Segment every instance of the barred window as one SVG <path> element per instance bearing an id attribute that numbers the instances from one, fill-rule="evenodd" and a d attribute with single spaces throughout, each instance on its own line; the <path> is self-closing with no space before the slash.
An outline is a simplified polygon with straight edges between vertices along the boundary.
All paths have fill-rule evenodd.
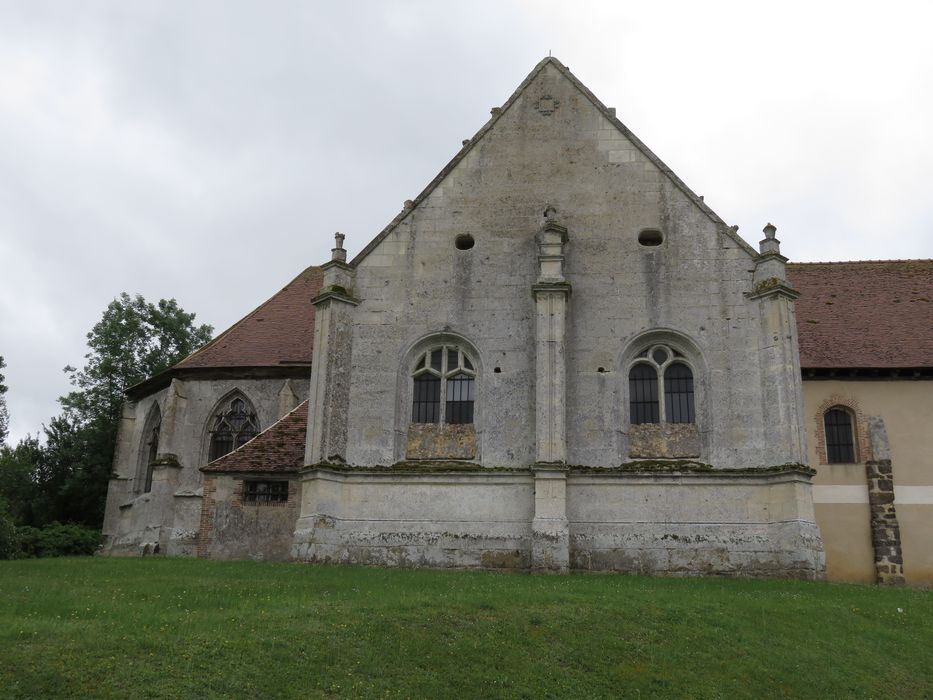
<path id="1" fill-rule="evenodd" d="M 850 412 L 842 408 L 837 407 L 829 410 L 824 414 L 824 420 L 826 444 L 827 463 L 856 463 L 853 423 Z"/>
<path id="2" fill-rule="evenodd" d="M 631 424 L 656 423 L 660 422 L 660 412 L 658 396 L 658 378 L 656 369 L 646 364 L 641 363 L 633 366 L 629 374 L 630 390 Z"/>
<path id="3" fill-rule="evenodd" d="M 413 374 L 412 423 L 425 423 L 467 424 L 474 422 L 475 386 L 476 374 L 473 363 L 467 354 L 454 345 L 443 345 L 431 349 L 419 355 Z"/>
<path id="4" fill-rule="evenodd" d="M 668 423 L 695 423 L 693 376 L 689 368 L 682 363 L 676 362 L 669 365 L 664 372 L 664 383 L 665 405 Z"/>
<path id="5" fill-rule="evenodd" d="M 288 498 L 288 481 L 284 480 L 256 481 L 251 480 L 244 482 L 243 496 L 242 501 L 246 503 L 261 504 L 272 503 L 287 502 Z"/>
<path id="6" fill-rule="evenodd" d="M 630 424 L 662 423 L 695 423 L 694 381 L 692 371 L 680 353 L 668 346 L 658 345 L 642 350 L 629 371 Z"/>
<path id="7" fill-rule="evenodd" d="M 212 421 L 209 461 L 213 461 L 242 446 L 259 433 L 259 424 L 255 411 L 242 396 L 237 396 L 223 405 L 215 414 Z"/>

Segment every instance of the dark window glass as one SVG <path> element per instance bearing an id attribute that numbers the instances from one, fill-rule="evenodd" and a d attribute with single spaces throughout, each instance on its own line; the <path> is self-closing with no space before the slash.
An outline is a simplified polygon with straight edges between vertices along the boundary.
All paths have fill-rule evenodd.
<path id="1" fill-rule="evenodd" d="M 630 411 L 632 424 L 659 423 L 658 378 L 654 368 L 645 364 L 638 364 L 631 368 L 629 375 L 630 389 Z"/>
<path id="2" fill-rule="evenodd" d="M 668 355 L 667 351 L 661 348 L 656 348 L 652 354 L 652 358 L 658 365 L 662 365 L 668 358 Z"/>
<path id="3" fill-rule="evenodd" d="M 244 481 L 243 502 L 248 503 L 264 503 L 287 502 L 288 498 L 288 481 Z"/>
<path id="4" fill-rule="evenodd" d="M 474 378 L 462 372 L 446 380 L 446 422 L 450 424 L 464 424 L 473 422 L 474 396 Z"/>
<path id="5" fill-rule="evenodd" d="M 831 409 L 824 414 L 824 421 L 826 438 L 827 458 L 829 463 L 852 463 L 856 461 L 855 456 L 854 439 L 851 416 L 848 411 L 841 409 Z"/>
<path id="6" fill-rule="evenodd" d="M 234 437 L 231 431 L 225 430 L 218 430 L 213 433 L 211 441 L 209 460 L 212 461 L 230 452 L 234 449 Z"/>
<path id="7" fill-rule="evenodd" d="M 439 372 L 441 371 L 442 367 L 442 363 L 443 353 L 442 349 L 436 349 L 431 354 L 431 368 Z"/>
<path id="8" fill-rule="evenodd" d="M 466 369 L 473 370 L 473 366 L 468 357 L 464 354 L 463 359 L 464 365 Z"/>
<path id="9" fill-rule="evenodd" d="M 680 363 L 676 363 L 669 366 L 664 372 L 665 398 L 665 406 L 667 422 L 672 423 L 695 423 L 694 400 L 694 392 L 692 372 L 687 366 Z"/>
<path id="10" fill-rule="evenodd" d="M 160 431 L 160 426 L 158 423 L 152 430 L 150 436 L 150 440 L 148 444 L 148 450 L 145 479 L 143 492 L 150 492 L 152 487 L 153 465 L 156 460 L 158 452 L 158 447 Z"/>
<path id="11" fill-rule="evenodd" d="M 425 374 L 414 378 L 412 423 L 438 423 L 440 418 L 440 378 Z"/>
<path id="12" fill-rule="evenodd" d="M 235 398 L 230 403 L 228 407 L 215 414 L 214 423 L 211 433 L 211 440 L 209 454 L 209 461 L 215 460 L 240 447 L 258 434 L 259 430 L 258 421 L 256 415 L 242 398 Z"/>
<path id="13" fill-rule="evenodd" d="M 448 349 L 448 358 L 447 371 L 451 371 L 456 369 L 459 367 L 457 350 L 453 349 Z"/>

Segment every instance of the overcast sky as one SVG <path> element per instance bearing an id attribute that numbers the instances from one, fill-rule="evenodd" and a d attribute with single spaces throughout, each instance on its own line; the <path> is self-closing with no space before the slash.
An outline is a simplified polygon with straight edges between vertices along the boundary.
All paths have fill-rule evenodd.
<path id="1" fill-rule="evenodd" d="M 12 441 L 33 432 L 59 411 L 56 398 L 70 389 L 62 367 L 83 362 L 86 334 L 116 294 L 140 292 L 150 301 L 171 297 L 220 332 L 278 290 L 305 266 L 328 260 L 334 230 L 344 231 L 351 256 L 378 233 L 488 119 L 490 107 L 501 105 L 540 59 L 552 51 L 713 209 L 754 245 L 768 220 L 777 225 L 784 253 L 798 261 L 933 257 L 933 4 L 830 2 L 458 2 L 171 2 L 0 0 L 0 355 L 5 356 Z"/>

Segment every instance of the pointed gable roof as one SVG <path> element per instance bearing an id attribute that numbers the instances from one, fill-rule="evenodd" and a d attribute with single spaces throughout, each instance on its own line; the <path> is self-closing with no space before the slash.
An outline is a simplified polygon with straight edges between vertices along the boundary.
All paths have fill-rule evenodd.
<path id="1" fill-rule="evenodd" d="M 801 367 L 806 369 L 920 369 L 933 367 L 933 260 L 904 260 L 819 263 L 794 263 L 787 266 L 788 279 L 801 295 L 796 304 Z"/>
<path id="2" fill-rule="evenodd" d="M 312 360 L 315 308 L 310 301 L 320 293 L 323 277 L 322 269 L 313 265 L 305 269 L 276 294 L 207 344 L 172 367 L 129 388 L 126 394 L 131 398 L 143 396 L 168 384 L 172 377 L 200 372 L 250 368 L 281 373 L 285 368 L 294 370 L 310 367 Z"/>
<path id="3" fill-rule="evenodd" d="M 308 404 L 306 400 L 271 426 L 237 449 L 201 468 L 202 472 L 236 472 L 289 473 L 298 471 L 303 465 L 305 453 L 305 438 L 307 426 Z"/>
<path id="4" fill-rule="evenodd" d="M 267 367 L 288 364 L 311 365 L 314 322 L 314 307 L 311 301 L 319 292 L 322 284 L 322 273 L 319 267 L 308 267 L 275 295 L 199 350 L 175 365 L 174 369 L 237 367 Z"/>
<path id="5" fill-rule="evenodd" d="M 442 183 L 447 176 L 495 125 L 535 79 L 550 64 L 590 101 L 602 115 L 616 128 L 711 220 L 720 227 L 721 232 L 728 236 L 741 248 L 753 257 L 757 257 L 757 251 L 739 236 L 736 227 L 730 227 L 631 131 L 615 115 L 615 111 L 608 108 L 575 76 L 557 58 L 549 56 L 539 62 L 500 109 L 494 110 L 492 116 L 427 186 L 412 201 L 411 206 L 407 206 L 364 248 L 349 263 L 355 267 Z"/>

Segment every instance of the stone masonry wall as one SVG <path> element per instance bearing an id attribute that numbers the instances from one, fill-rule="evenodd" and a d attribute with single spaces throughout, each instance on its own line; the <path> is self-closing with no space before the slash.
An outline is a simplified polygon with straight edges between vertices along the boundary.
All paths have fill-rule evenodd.
<path id="1" fill-rule="evenodd" d="M 876 575 L 878 584 L 900 585 L 905 583 L 900 531 L 896 513 L 892 463 L 890 459 L 866 461 L 868 485 L 872 545 L 874 550 Z"/>

